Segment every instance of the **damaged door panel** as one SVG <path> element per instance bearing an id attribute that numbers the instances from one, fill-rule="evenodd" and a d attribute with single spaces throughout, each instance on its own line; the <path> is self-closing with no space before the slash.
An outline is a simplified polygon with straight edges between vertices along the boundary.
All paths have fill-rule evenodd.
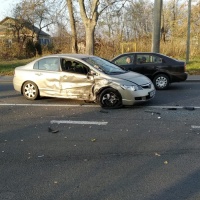
<path id="1" fill-rule="evenodd" d="M 94 78 L 90 79 L 87 77 L 87 75 L 71 73 L 62 72 L 60 78 L 60 96 L 63 97 L 71 98 L 73 99 L 86 100 L 90 97 L 92 93 L 92 89 L 94 84 L 95 83 Z"/>

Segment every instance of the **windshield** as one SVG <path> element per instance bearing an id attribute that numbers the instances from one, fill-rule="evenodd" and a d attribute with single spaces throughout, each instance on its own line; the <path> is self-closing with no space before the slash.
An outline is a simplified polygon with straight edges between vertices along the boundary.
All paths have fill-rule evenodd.
<path id="1" fill-rule="evenodd" d="M 119 67 L 114 64 L 99 57 L 94 57 L 96 56 L 92 57 L 84 58 L 83 60 L 98 70 L 107 74 L 118 74 L 125 73 L 127 72 L 123 70 Z"/>

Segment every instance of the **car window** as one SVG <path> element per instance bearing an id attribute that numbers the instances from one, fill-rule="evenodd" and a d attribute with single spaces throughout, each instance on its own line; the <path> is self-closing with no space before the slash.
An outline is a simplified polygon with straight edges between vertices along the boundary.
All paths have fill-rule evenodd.
<path id="1" fill-rule="evenodd" d="M 152 62 L 155 63 L 163 63 L 164 62 L 162 58 L 158 56 L 152 56 Z"/>
<path id="2" fill-rule="evenodd" d="M 127 73 L 127 71 L 122 70 L 120 67 L 106 60 L 99 57 L 93 56 L 93 57 L 91 56 L 87 58 L 83 58 L 83 60 L 99 71 L 103 72 L 107 74 L 116 74 Z"/>
<path id="3" fill-rule="evenodd" d="M 124 55 L 126 56 L 122 56 L 113 62 L 118 65 L 123 65 L 132 64 L 134 60 L 134 56 L 132 55 Z"/>
<path id="4" fill-rule="evenodd" d="M 70 60 L 68 60 L 63 58 L 62 57 L 61 62 L 62 71 L 64 71 L 72 73 L 84 74 L 86 75 L 89 71 L 90 69 L 82 63 L 76 61 Z"/>
<path id="5" fill-rule="evenodd" d="M 137 56 L 137 64 L 148 63 L 162 63 L 163 61 L 161 57 L 153 55 L 144 54 L 140 54 L 138 55 Z"/>
<path id="6" fill-rule="evenodd" d="M 60 59 L 58 58 L 45 58 L 43 59 L 42 59 L 38 61 L 35 63 L 33 68 L 36 69 L 50 71 L 59 71 L 60 69 Z"/>

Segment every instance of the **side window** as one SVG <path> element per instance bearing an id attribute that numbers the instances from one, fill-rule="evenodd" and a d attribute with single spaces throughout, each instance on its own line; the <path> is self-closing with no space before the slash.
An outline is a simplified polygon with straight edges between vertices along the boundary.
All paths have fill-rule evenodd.
<path id="1" fill-rule="evenodd" d="M 89 68 L 83 64 L 79 62 L 75 61 L 68 60 L 63 58 L 61 62 L 62 64 L 62 70 L 68 72 L 81 74 L 85 74 L 85 75 L 89 72 Z"/>
<path id="2" fill-rule="evenodd" d="M 141 54 L 137 55 L 137 64 L 140 64 L 150 62 L 150 60 L 149 55 L 144 54 Z"/>
<path id="3" fill-rule="evenodd" d="M 137 56 L 137 64 L 146 63 L 162 63 L 163 62 L 162 58 L 158 57 L 160 56 L 150 55 L 144 54 L 140 54 L 138 55 Z"/>
<path id="4" fill-rule="evenodd" d="M 152 62 L 155 63 L 163 63 L 162 57 L 161 59 L 159 56 L 152 56 Z"/>
<path id="5" fill-rule="evenodd" d="M 134 60 L 133 58 L 135 57 L 132 55 L 126 55 L 124 56 L 123 56 L 116 60 L 114 63 L 118 65 L 123 65 L 132 64 Z"/>
<path id="6" fill-rule="evenodd" d="M 58 58 L 45 58 L 41 60 L 40 60 L 34 64 L 34 69 L 44 70 L 49 71 L 59 71 L 60 69 L 60 59 Z"/>
<path id="7" fill-rule="evenodd" d="M 40 62 L 36 62 L 33 67 L 33 69 L 38 69 L 39 68 L 38 63 Z"/>
<path id="8" fill-rule="evenodd" d="M 74 61 L 72 62 L 72 66 L 73 68 L 75 73 L 81 74 L 85 74 L 85 75 L 89 72 L 89 68 L 83 64 L 79 62 Z"/>

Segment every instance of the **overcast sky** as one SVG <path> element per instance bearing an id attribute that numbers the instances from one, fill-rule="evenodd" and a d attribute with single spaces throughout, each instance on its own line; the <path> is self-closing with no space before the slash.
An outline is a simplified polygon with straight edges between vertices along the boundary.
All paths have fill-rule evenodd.
<path id="1" fill-rule="evenodd" d="M 9 16 L 11 16 L 11 12 L 13 8 L 14 8 L 17 3 L 19 3 L 19 0 L 0 0 L 0 21 L 2 20 L 7 16 L 11 17 Z"/>

